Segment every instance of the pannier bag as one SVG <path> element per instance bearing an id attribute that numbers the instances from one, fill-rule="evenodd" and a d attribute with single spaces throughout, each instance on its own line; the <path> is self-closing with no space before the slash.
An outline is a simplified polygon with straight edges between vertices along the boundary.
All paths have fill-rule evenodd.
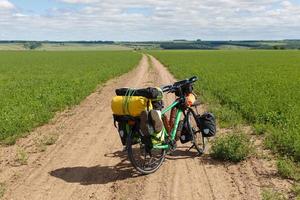
<path id="1" fill-rule="evenodd" d="M 125 147 L 127 138 L 128 137 L 129 129 L 127 122 L 128 122 L 128 118 L 125 116 L 121 116 L 113 115 L 114 119 L 114 121 L 115 125 L 118 130 L 118 132 L 122 143 Z"/>
<path id="2" fill-rule="evenodd" d="M 115 91 L 118 96 L 142 96 L 147 98 L 153 100 L 157 101 L 162 99 L 163 97 L 163 92 L 160 88 L 156 87 L 149 87 L 147 88 L 138 89 L 130 88 L 120 88 Z"/>
<path id="3" fill-rule="evenodd" d="M 129 116 L 123 116 L 113 115 L 114 119 L 114 121 L 115 125 L 118 130 L 119 135 L 122 143 L 122 145 L 126 146 L 127 138 L 129 134 L 130 130 L 131 131 L 135 129 L 131 126 L 130 126 L 128 122 L 133 120 L 133 118 L 129 118 Z M 138 141 L 139 136 L 137 135 L 135 131 L 134 130 L 132 135 L 133 139 L 133 143 L 139 142 Z"/>
<path id="4" fill-rule="evenodd" d="M 212 137 L 216 135 L 216 121 L 214 115 L 211 113 L 204 113 L 204 114 L 200 116 L 199 114 L 197 117 L 197 124 L 201 132 L 204 137 Z"/>
<path id="5" fill-rule="evenodd" d="M 124 121 L 125 122 L 120 121 L 122 122 L 118 122 L 118 131 L 121 141 L 124 146 L 126 145 L 126 141 L 128 136 L 128 127 L 126 122 Z"/>
<path id="6" fill-rule="evenodd" d="M 111 107 L 114 115 L 129 115 L 134 117 L 139 116 L 141 112 L 146 110 L 150 110 L 153 108 L 152 105 L 151 100 L 141 96 L 116 96 L 112 98 Z"/>

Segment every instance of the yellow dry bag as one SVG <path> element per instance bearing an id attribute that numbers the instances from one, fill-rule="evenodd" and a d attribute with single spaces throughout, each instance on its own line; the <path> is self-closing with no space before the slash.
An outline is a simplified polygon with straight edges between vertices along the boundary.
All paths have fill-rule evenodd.
<path id="1" fill-rule="evenodd" d="M 152 110 L 152 105 L 151 100 L 141 96 L 116 96 L 112 98 L 111 107 L 114 115 L 128 115 L 133 116 L 135 117 L 140 115 L 142 111 L 147 110 Z"/>

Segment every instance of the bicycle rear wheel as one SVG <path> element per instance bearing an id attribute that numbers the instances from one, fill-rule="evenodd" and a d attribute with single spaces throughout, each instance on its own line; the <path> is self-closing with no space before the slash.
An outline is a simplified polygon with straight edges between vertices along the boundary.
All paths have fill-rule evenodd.
<path id="1" fill-rule="evenodd" d="M 137 142 L 133 142 L 133 136 L 132 138 L 130 133 L 127 140 L 127 146 L 128 156 L 131 163 L 136 170 L 143 174 L 150 174 L 154 172 L 159 169 L 159 168 L 162 164 L 165 158 L 166 154 L 166 150 L 164 149 L 158 149 L 152 148 L 149 153 L 146 150 L 146 146 L 141 141 Z"/>
<path id="2" fill-rule="evenodd" d="M 187 113 L 186 117 L 187 121 L 188 128 L 192 136 L 192 141 L 191 141 L 195 147 L 199 154 L 200 155 L 201 155 L 205 152 L 206 148 L 207 138 L 203 137 L 203 136 L 198 126 L 197 127 L 196 114 L 191 108 Z"/>

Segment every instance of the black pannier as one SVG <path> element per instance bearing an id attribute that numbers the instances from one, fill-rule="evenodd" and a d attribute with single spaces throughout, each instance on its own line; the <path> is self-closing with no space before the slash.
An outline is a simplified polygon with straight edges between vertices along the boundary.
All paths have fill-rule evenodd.
<path id="1" fill-rule="evenodd" d="M 128 136 L 128 131 L 126 127 L 126 122 L 118 122 L 118 131 L 121 141 L 124 146 L 126 145 L 126 141 Z"/>
<path id="2" fill-rule="evenodd" d="M 137 89 L 129 88 L 120 88 L 115 90 L 116 94 L 119 96 L 124 96 L 128 95 L 133 96 L 141 96 L 145 97 L 149 99 L 161 100 L 163 97 L 163 91 L 158 88 L 153 87 L 150 87 L 146 88 Z"/>
<path id="3" fill-rule="evenodd" d="M 139 129 L 138 124 L 139 124 L 139 120 L 138 118 L 126 115 L 121 115 L 123 116 L 117 115 L 113 115 L 114 123 L 115 126 L 118 130 L 118 132 L 122 143 L 125 147 L 130 130 L 132 133 L 132 135 L 131 136 L 133 140 L 132 141 L 133 143 L 137 143 L 138 141 L 139 135 L 137 130 Z M 133 122 L 133 124 L 129 126 L 129 122 Z"/>
<path id="4" fill-rule="evenodd" d="M 204 137 L 212 137 L 216 135 L 216 121 L 214 115 L 212 113 L 208 113 L 208 112 L 200 116 L 199 114 L 197 117 L 197 125 L 199 128 L 201 132 Z"/>
<path id="5" fill-rule="evenodd" d="M 127 116 L 123 116 L 113 115 L 114 121 L 114 123 L 116 127 L 118 130 L 118 131 L 121 141 L 124 146 L 126 145 L 126 141 L 128 136 L 127 124 L 129 119 L 128 118 Z"/>

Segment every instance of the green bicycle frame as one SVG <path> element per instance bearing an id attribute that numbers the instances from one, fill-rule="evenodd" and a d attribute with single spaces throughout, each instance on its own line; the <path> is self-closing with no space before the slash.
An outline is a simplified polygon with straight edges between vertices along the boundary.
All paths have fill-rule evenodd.
<path id="1" fill-rule="evenodd" d="M 171 133 L 171 141 L 174 141 L 175 139 L 176 134 L 179 123 L 183 112 L 182 112 L 179 108 L 176 113 L 174 125 L 172 128 Z M 179 103 L 180 102 L 176 101 L 174 102 L 164 110 L 162 111 L 162 115 L 169 111 L 178 105 Z M 163 145 L 159 144 L 155 145 L 154 144 L 153 148 L 160 149 L 169 149 L 170 147 L 170 145 L 168 144 Z M 168 135 L 167 131 L 164 126 L 163 131 L 164 137 L 167 137 Z"/>

